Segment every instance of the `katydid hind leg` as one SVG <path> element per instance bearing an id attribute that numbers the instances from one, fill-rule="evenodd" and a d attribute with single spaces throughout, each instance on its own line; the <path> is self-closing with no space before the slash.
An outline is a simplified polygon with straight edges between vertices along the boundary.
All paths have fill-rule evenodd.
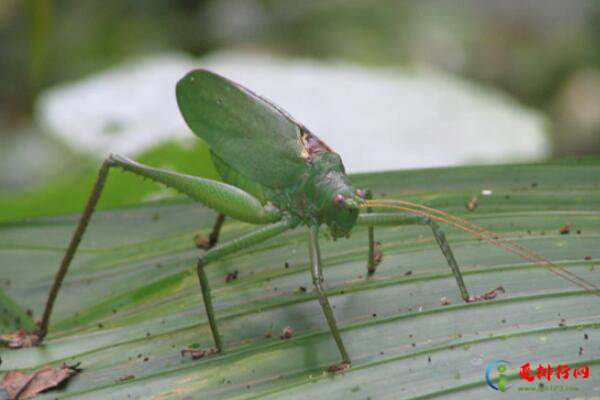
<path id="1" fill-rule="evenodd" d="M 84 210 L 80 217 L 76 228 L 71 238 L 70 242 L 55 276 L 47 299 L 42 319 L 39 325 L 37 333 L 38 338 L 38 342 L 41 342 L 47 334 L 50 320 L 55 301 L 69 267 L 88 225 L 105 185 L 109 170 L 112 165 L 110 159 L 106 159 L 103 163 L 100 169 L 95 183 L 89 197 Z"/>
<path id="2" fill-rule="evenodd" d="M 318 236 L 319 226 L 310 226 L 309 247 L 309 252 L 311 264 L 311 272 L 313 284 L 316 290 L 320 304 L 341 356 L 342 360 L 341 364 L 330 367 L 329 370 L 332 372 L 350 367 L 351 362 L 343 342 L 330 304 L 322 285 L 324 280 L 323 276 Z"/>
<path id="3" fill-rule="evenodd" d="M 36 338 L 34 344 L 42 341 L 47 334 L 53 307 L 67 272 L 89 223 L 101 195 L 111 168 L 118 167 L 135 174 L 176 189 L 195 200 L 218 210 L 221 214 L 233 204 L 237 206 L 235 213 L 247 222 L 266 223 L 282 219 L 277 210 L 263 208 L 253 196 L 232 186 L 218 182 L 182 174 L 175 173 L 144 166 L 118 155 L 110 155 L 103 163 L 82 214 L 64 255 L 49 292 L 42 319 L 35 334 Z"/>

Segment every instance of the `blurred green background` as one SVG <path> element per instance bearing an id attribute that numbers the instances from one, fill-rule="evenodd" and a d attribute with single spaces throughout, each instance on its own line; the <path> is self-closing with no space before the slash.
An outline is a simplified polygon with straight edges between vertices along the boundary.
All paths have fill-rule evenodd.
<path id="1" fill-rule="evenodd" d="M 330 0 L 324 1 L 226 0 L 165 0 L 161 1 L 119 0 L 104 1 L 0 0 L 0 211 L 0 221 L 44 214 L 77 211 L 82 205 L 99 164 L 46 137 L 34 119 L 36 99 L 46 88 L 85 77 L 138 56 L 175 50 L 197 56 L 221 49 L 237 49 L 329 60 L 345 60 L 366 65 L 387 66 L 427 65 L 468 80 L 491 85 L 509 93 L 525 105 L 543 111 L 552 122 L 553 155 L 557 157 L 594 154 L 600 151 L 600 0 L 533 0 L 511 1 L 480 0 L 448 1 L 437 0 L 393 1 Z M 169 166 L 214 178 L 214 172 L 204 158 L 192 156 L 194 151 L 206 151 L 200 141 L 195 148 L 186 150 L 170 142 L 141 156 L 140 160 L 152 163 L 168 160 Z M 146 198 L 154 189 L 154 185 L 119 176 L 102 203 L 105 208 Z"/>

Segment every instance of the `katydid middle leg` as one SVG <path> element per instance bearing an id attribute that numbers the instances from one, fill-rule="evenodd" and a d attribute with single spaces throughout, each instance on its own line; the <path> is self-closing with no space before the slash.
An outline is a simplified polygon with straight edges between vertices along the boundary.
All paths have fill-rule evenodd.
<path id="1" fill-rule="evenodd" d="M 214 341 L 215 346 L 219 352 L 223 352 L 223 345 L 221 337 L 219 333 L 211 297 L 209 284 L 207 276 L 204 270 L 209 263 L 217 260 L 225 256 L 262 242 L 268 239 L 278 235 L 294 227 L 298 223 L 294 220 L 284 219 L 285 220 L 266 226 L 223 244 L 219 245 L 208 251 L 204 255 L 199 258 L 197 265 L 197 272 L 209 324 Z"/>
<path id="2" fill-rule="evenodd" d="M 214 223 L 211 231 L 207 239 L 202 239 L 198 234 L 195 238 L 196 246 L 202 249 L 208 250 L 214 247 L 218 243 L 219 235 L 220 237 L 220 232 L 225 220 L 226 215 L 222 213 L 218 213 Z"/>
<path id="3" fill-rule="evenodd" d="M 360 215 L 357 222 L 361 225 L 366 225 L 370 228 L 375 226 L 406 225 L 416 224 L 423 225 L 428 225 L 432 230 L 434 236 L 456 280 L 462 297 L 465 302 L 469 302 L 469 295 L 460 270 L 445 235 L 436 222 L 426 216 L 417 215 L 406 213 L 367 213 Z"/>

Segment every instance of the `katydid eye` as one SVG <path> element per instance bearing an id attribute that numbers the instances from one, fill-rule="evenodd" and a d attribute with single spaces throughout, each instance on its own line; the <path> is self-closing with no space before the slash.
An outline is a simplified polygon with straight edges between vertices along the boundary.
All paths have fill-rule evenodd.
<path id="1" fill-rule="evenodd" d="M 341 207 L 344 206 L 345 202 L 345 199 L 343 195 L 341 194 L 337 194 L 335 197 L 334 202 L 337 206 Z"/>

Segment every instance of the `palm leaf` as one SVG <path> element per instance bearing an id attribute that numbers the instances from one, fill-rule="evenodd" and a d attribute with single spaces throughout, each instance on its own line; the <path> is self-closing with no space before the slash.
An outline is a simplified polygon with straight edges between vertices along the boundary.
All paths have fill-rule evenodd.
<path id="1" fill-rule="evenodd" d="M 328 398 L 488 398 L 494 391 L 485 383 L 485 369 L 493 360 L 504 359 L 512 362 L 509 385 L 526 386 L 517 376 L 521 364 L 589 365 L 593 375 L 600 367 L 599 298 L 540 268 L 450 227 L 445 228 L 471 293 L 482 293 L 501 285 L 507 292 L 492 301 L 462 304 L 453 277 L 427 228 L 410 226 L 375 230 L 384 247 L 384 259 L 373 279 L 365 279 L 366 231 L 358 228 L 349 240 L 322 241 L 327 290 L 354 364 L 350 370 L 333 375 L 322 372 L 339 357 L 314 294 L 308 270 L 307 232 L 301 228 L 209 266 L 208 272 L 227 353 L 198 360 L 181 357 L 181 348 L 212 345 L 194 268 L 199 252 L 191 240 L 196 233 L 208 233 L 215 214 L 199 205 L 179 198 L 96 213 L 58 299 L 50 334 L 42 347 L 2 351 L 1 372 L 79 361 L 84 370 L 66 385 L 39 398 Z M 371 187 L 377 196 L 397 197 L 420 202 L 469 219 L 537 252 L 595 285 L 600 285 L 597 268 L 600 251 L 600 159 L 579 162 L 560 162 L 547 164 L 457 168 L 358 175 L 352 178 L 359 187 Z M 53 276 L 78 216 L 71 215 L 0 224 L 0 301 L 17 316 L 29 309 L 39 317 Z M 579 387 L 577 396 L 598 394 L 598 379 L 561 380 L 561 384 Z M 231 239 L 253 228 L 248 225 L 228 220 L 221 239 Z M 291 340 L 280 340 L 279 333 L 287 325 L 296 331 Z M 464 206 L 474 194 L 479 198 L 477 210 L 470 212 Z M 223 277 L 236 269 L 239 279 L 226 284 Z M 570 225 L 570 234 L 558 233 L 563 225 Z M 447 297 L 453 304 L 441 306 L 441 297 Z M 483 189 L 493 191 L 489 196 L 480 195 Z"/>

